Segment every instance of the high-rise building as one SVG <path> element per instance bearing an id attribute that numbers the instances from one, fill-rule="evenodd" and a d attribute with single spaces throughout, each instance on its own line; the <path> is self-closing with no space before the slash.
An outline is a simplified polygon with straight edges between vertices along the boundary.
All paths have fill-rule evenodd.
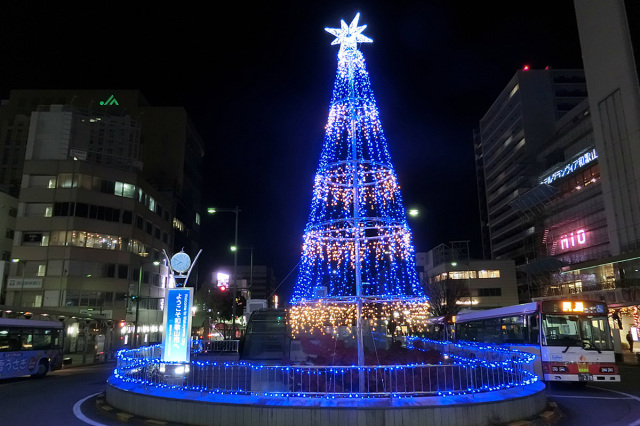
<path id="1" fill-rule="evenodd" d="M 596 147 L 599 153 L 601 170 L 606 179 L 602 179 L 612 256 L 631 257 L 630 253 L 640 253 L 640 97 L 638 67 L 640 60 L 640 6 L 634 1 L 607 0 L 596 2 L 575 0 L 575 7 L 590 104 Z"/>
<path id="2" fill-rule="evenodd" d="M 200 217 L 202 210 L 202 189 L 204 148 L 202 139 L 183 107 L 169 107 L 151 106 L 141 92 L 136 90 L 11 90 L 9 99 L 0 101 L 0 141 L 4 141 L 4 149 L 0 166 L 0 190 L 17 197 L 19 193 L 31 115 L 39 106 L 64 105 L 82 109 L 90 115 L 101 115 L 126 116 L 139 127 L 132 133 L 127 134 L 127 138 L 139 137 L 139 146 L 133 146 L 122 137 L 124 128 L 110 127 L 105 123 L 93 127 L 95 134 L 73 135 L 80 157 L 87 161 L 98 161 L 108 165 L 117 165 L 121 158 L 134 158 L 146 179 L 156 189 L 170 200 L 169 211 L 172 217 L 173 233 L 171 240 L 171 251 L 176 252 L 182 249 L 194 256 L 200 248 Z M 190 281 L 197 282 L 197 264 Z"/>
<path id="3" fill-rule="evenodd" d="M 165 251 L 169 256 L 182 249 L 194 256 L 199 248 L 200 193 L 203 149 L 200 137 L 182 108 L 151 107 L 139 91 L 40 91 L 20 90 L 11 92 L 11 97 L 0 106 L 0 134 L 8 139 L 9 158 L 23 156 L 16 164 L 7 165 L 2 183 L 5 190 L 19 195 L 11 269 L 7 286 L 6 305 L 32 311 L 52 312 L 64 316 L 83 315 L 132 327 L 136 322 L 141 332 L 139 344 L 161 339 L 162 301 L 167 284 L 168 268 L 163 262 Z M 197 273 L 192 271 L 189 284 L 197 282 Z M 19 170 L 19 181 L 11 180 L 15 170 Z M 16 132 L 18 121 L 22 131 Z"/>
<path id="4" fill-rule="evenodd" d="M 542 94 L 522 91 L 523 84 L 511 82 L 487 114 L 475 136 L 480 196 L 484 200 L 483 225 L 488 239 L 487 250 L 493 258 L 510 257 L 517 261 L 522 299 L 578 297 L 606 302 L 620 320 L 615 326 L 639 328 L 640 296 L 640 159 L 640 86 L 638 73 L 640 41 L 640 5 L 632 1 L 605 0 L 600 2 L 574 0 L 584 66 L 584 81 L 576 81 L 574 88 L 565 85 L 562 92 L 578 103 L 566 103 L 570 108 L 556 115 L 552 126 L 545 128 L 547 133 L 537 140 L 530 154 L 517 157 L 507 151 L 508 137 L 491 136 L 490 120 L 514 91 L 517 86 L 522 98 L 536 99 Z M 493 204 L 505 190 L 503 210 L 497 210 Z M 503 168 L 492 167 L 495 161 L 507 163 Z M 524 141 L 528 147 L 530 140 L 525 126 Z M 500 148 L 508 154 L 495 157 Z M 521 234 L 506 234 L 516 228 Z M 586 83 L 588 98 L 583 97 Z M 619 339 L 615 350 L 620 351 Z M 507 250 L 510 245 L 518 249 Z M 512 217 L 511 224 L 504 225 Z"/>
<path id="5" fill-rule="evenodd" d="M 474 136 L 484 255 L 492 259 L 513 259 L 518 266 L 536 256 L 534 240 L 534 224 L 524 218 L 509 204 L 535 185 L 535 179 L 542 170 L 536 159 L 540 146 L 554 134 L 556 121 L 586 97 L 585 81 L 581 70 L 535 70 L 527 68 L 517 71 L 481 120 Z"/>

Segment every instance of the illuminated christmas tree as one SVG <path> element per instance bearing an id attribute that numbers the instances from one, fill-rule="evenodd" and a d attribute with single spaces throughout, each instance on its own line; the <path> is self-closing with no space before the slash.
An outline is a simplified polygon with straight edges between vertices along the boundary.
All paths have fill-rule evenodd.
<path id="1" fill-rule="evenodd" d="M 391 160 L 362 51 L 358 51 L 358 43 L 371 43 L 371 39 L 361 34 L 367 25 L 358 26 L 359 13 L 349 26 L 342 20 L 340 29 L 325 29 L 336 37 L 332 44 L 339 44 L 338 65 L 320 162 L 315 177 L 310 216 L 304 232 L 303 250 L 298 277 L 291 300 L 291 321 L 294 332 L 333 325 L 353 325 L 354 319 L 374 319 L 388 316 L 399 309 L 408 316 L 425 315 L 426 297 L 417 277 L 411 231 L 408 225 L 397 178 Z"/>

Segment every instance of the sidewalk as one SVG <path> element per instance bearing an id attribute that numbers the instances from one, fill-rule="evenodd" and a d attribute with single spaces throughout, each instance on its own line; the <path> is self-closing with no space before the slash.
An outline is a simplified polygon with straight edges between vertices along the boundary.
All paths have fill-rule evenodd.
<path id="1" fill-rule="evenodd" d="M 84 366 L 102 364 L 111 362 L 115 362 L 115 352 L 112 358 L 107 359 L 104 356 L 96 360 L 95 354 L 87 353 L 88 354 L 76 353 L 67 353 L 62 356 L 65 361 L 64 368 L 71 368 L 80 366 Z"/>
<path id="2" fill-rule="evenodd" d="M 636 352 L 634 351 L 633 353 L 627 350 L 626 349 L 623 353 L 623 359 L 620 363 L 627 365 L 639 365 L 638 359 L 638 355 L 640 355 L 640 352 Z"/>

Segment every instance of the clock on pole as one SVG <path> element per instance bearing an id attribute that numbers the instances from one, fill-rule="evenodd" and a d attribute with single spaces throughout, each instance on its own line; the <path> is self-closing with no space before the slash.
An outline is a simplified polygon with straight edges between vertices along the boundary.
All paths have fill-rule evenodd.
<path id="1" fill-rule="evenodd" d="M 173 255 L 171 259 L 171 266 L 173 270 L 181 274 L 187 271 L 191 265 L 191 260 L 188 254 L 182 251 Z"/>

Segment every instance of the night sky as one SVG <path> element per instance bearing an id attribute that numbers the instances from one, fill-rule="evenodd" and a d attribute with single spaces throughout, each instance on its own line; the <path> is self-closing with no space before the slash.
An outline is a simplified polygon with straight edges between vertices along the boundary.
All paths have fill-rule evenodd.
<path id="1" fill-rule="evenodd" d="M 346 1 L 302 2 L 298 1 L 199 3 L 141 6 L 131 1 L 127 10 L 114 3 L 89 3 L 81 9 L 59 3 L 4 5 L 0 22 L 0 98 L 8 99 L 10 89 L 140 89 L 152 105 L 185 107 L 206 143 L 204 206 L 240 207 L 239 246 L 254 246 L 254 263 L 274 266 L 279 283 L 295 268 L 300 256 L 303 231 L 309 211 L 313 181 L 321 150 L 337 62 L 338 46 L 329 45 L 334 38 L 323 28 L 339 28 L 341 18 L 349 24 L 357 12 L 361 12 L 360 24 L 369 26 L 363 33 L 375 42 L 361 45 L 406 208 L 419 207 L 420 218 L 410 219 L 417 251 L 426 251 L 441 243 L 468 239 L 474 256 L 481 253 L 472 135 L 473 129 L 511 77 L 526 64 L 533 68 L 582 68 L 582 61 L 572 1 L 527 2 L 415 1 L 350 2 Z M 233 241 L 234 215 L 229 213 L 203 217 L 204 234 L 201 281 L 215 265 L 233 263 L 227 248 Z M 292 286 L 298 271 L 293 271 L 281 288 L 286 295 Z M 249 264 L 249 250 L 240 252 L 238 264 Z"/>

